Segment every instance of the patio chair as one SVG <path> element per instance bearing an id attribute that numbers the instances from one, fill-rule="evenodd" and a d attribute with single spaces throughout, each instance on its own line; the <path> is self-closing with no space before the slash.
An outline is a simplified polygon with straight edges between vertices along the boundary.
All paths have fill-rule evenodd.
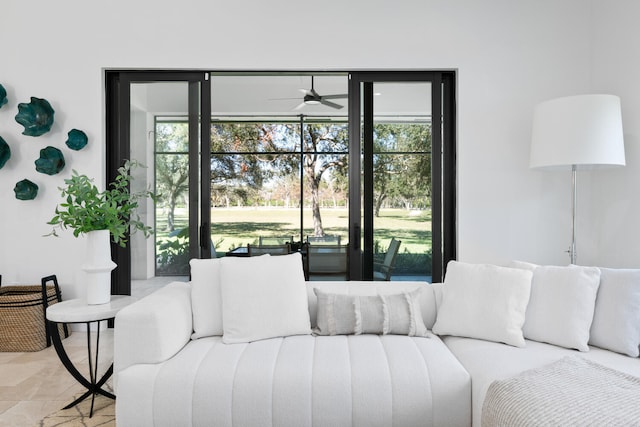
<path id="1" fill-rule="evenodd" d="M 324 244 L 341 246 L 341 235 L 325 235 L 320 237 L 316 236 L 307 236 L 306 241 L 312 245 L 320 245 Z"/>
<path id="2" fill-rule="evenodd" d="M 258 246 L 264 246 L 283 245 L 287 243 L 293 242 L 293 236 L 281 237 L 265 237 L 259 236 L 258 239 Z"/>
<path id="3" fill-rule="evenodd" d="M 386 254 L 384 259 L 382 263 L 374 263 L 374 271 L 373 276 L 374 280 L 379 281 L 390 281 L 392 272 L 394 268 L 395 262 L 400 245 L 402 241 L 392 238 L 390 243 Z"/>
<path id="4" fill-rule="evenodd" d="M 265 254 L 276 255 L 286 255 L 291 253 L 291 249 L 290 244 L 286 243 L 287 244 L 275 245 L 256 245 L 248 244 L 247 247 L 249 256 L 256 256 Z"/>
<path id="5" fill-rule="evenodd" d="M 342 276 L 346 277 L 348 273 L 348 245 L 331 245 L 323 244 L 317 245 L 309 244 L 308 249 L 308 263 L 309 275 L 332 276 Z"/>

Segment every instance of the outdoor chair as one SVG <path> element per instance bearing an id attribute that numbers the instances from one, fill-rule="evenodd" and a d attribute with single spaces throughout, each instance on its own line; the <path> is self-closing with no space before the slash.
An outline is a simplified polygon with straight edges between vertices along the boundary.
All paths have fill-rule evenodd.
<path id="1" fill-rule="evenodd" d="M 307 236 L 306 241 L 312 245 L 314 244 L 319 245 L 326 244 L 330 245 L 334 245 L 341 246 L 341 235 L 325 235 L 320 237 L 316 236 Z"/>
<path id="2" fill-rule="evenodd" d="M 287 243 L 293 242 L 293 236 L 281 237 L 265 237 L 259 236 L 258 239 L 258 246 L 264 246 L 283 245 Z"/>
<path id="3" fill-rule="evenodd" d="M 374 272 L 373 276 L 374 280 L 379 281 L 390 281 L 392 272 L 393 271 L 396 259 L 401 242 L 402 241 L 392 238 L 390 243 L 386 254 L 384 259 L 382 263 L 374 263 Z"/>
<path id="4" fill-rule="evenodd" d="M 320 275 L 324 276 L 329 275 L 347 276 L 348 272 L 348 245 L 329 245 L 325 244 L 317 245 L 309 244 L 308 249 L 308 263 L 309 275 Z"/>
<path id="5" fill-rule="evenodd" d="M 253 245 L 249 244 L 247 245 L 248 251 L 248 256 L 255 256 L 267 254 L 274 255 L 286 255 L 291 253 L 291 249 L 290 244 L 286 243 L 287 244 L 275 245 Z"/>

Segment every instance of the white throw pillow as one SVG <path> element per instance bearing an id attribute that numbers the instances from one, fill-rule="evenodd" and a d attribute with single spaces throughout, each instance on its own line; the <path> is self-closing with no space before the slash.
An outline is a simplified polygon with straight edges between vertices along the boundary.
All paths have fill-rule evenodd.
<path id="1" fill-rule="evenodd" d="M 339 294 L 327 292 L 314 288 L 317 299 L 317 326 L 313 331 L 318 335 L 363 334 L 388 334 L 429 337 L 430 335 L 423 321 L 419 300 L 422 289 L 392 294 L 381 294 L 373 296 Z"/>
<path id="2" fill-rule="evenodd" d="M 192 335 L 192 339 L 202 338 L 208 336 L 220 336 L 223 334 L 222 313 L 222 300 L 220 278 L 220 259 L 192 259 L 190 261 L 192 294 L 191 295 L 194 333 Z"/>
<path id="3" fill-rule="evenodd" d="M 539 266 L 537 265 L 529 262 L 516 260 L 511 260 L 507 265 L 507 267 L 513 268 L 517 268 L 526 270 L 533 271 Z"/>
<path id="4" fill-rule="evenodd" d="M 220 272 L 223 302 L 223 343 L 247 342 L 276 337 L 295 335 L 310 334 L 311 330 L 305 281 L 301 256 L 298 252 L 290 255 L 250 257 L 226 257 L 221 259 Z"/>
<path id="5" fill-rule="evenodd" d="M 601 268 L 600 284 L 595 305 L 594 319 L 591 327 L 590 344 L 637 358 L 640 354 L 640 269 L 615 269 Z"/>
<path id="6" fill-rule="evenodd" d="M 442 301 L 438 310 L 433 332 L 440 335 L 451 335 L 482 339 L 490 341 L 500 342 L 519 347 L 523 347 L 525 343 L 522 330 L 527 304 L 529 300 L 532 272 L 526 270 L 483 264 L 472 264 L 452 261 L 448 264 L 442 292 Z"/>
<path id="7" fill-rule="evenodd" d="M 526 321 L 523 329 L 525 338 L 556 345 L 582 351 L 588 351 L 589 332 L 593 318 L 596 296 L 600 280 L 600 273 L 599 268 L 572 266 L 540 266 L 535 269 L 531 288 L 531 296 L 526 315 Z"/>

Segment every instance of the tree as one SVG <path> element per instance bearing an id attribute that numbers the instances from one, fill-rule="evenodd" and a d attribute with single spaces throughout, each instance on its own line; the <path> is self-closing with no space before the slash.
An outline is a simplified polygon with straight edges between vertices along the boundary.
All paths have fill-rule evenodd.
<path id="1" fill-rule="evenodd" d="M 167 211 L 167 231 L 175 231 L 175 208 L 182 194 L 188 191 L 188 174 L 189 170 L 188 155 L 188 124 L 184 122 L 173 122 L 171 123 L 158 123 L 156 127 L 156 176 L 157 192 L 162 195 L 162 200 L 166 203 Z"/>
<path id="2" fill-rule="evenodd" d="M 302 166 L 304 178 L 310 195 L 312 212 L 314 235 L 320 237 L 324 235 L 320 207 L 320 190 L 322 179 L 326 172 L 332 169 L 346 171 L 347 161 L 348 141 L 347 127 L 340 124 L 308 123 L 303 126 L 302 146 L 303 151 Z M 300 141 L 299 125 L 287 125 L 287 132 L 292 140 Z"/>
<path id="3" fill-rule="evenodd" d="M 390 201 L 394 205 L 401 205 L 407 208 L 412 208 L 416 202 L 425 206 L 430 204 L 431 186 L 431 126 L 424 124 L 377 124 L 374 129 L 374 215 L 379 217 L 379 212 L 384 203 Z"/>
<path id="4" fill-rule="evenodd" d="M 213 204 L 223 204 L 230 207 L 232 200 L 238 205 L 249 202 L 263 186 L 264 182 L 274 174 L 273 166 L 269 167 L 277 162 L 276 152 L 280 150 L 275 142 L 277 130 L 277 125 L 258 123 L 218 123 L 211 126 L 211 160 L 211 181 Z"/>

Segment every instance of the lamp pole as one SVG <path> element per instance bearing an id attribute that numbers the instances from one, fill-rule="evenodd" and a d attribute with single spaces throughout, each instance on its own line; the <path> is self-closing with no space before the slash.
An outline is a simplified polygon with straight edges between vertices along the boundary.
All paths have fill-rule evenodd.
<path id="1" fill-rule="evenodd" d="M 572 237 L 570 249 L 569 248 L 570 262 L 572 264 L 576 264 L 577 255 L 576 248 L 576 234 L 577 229 L 576 222 L 577 200 L 577 167 L 574 163 L 572 166 Z"/>

